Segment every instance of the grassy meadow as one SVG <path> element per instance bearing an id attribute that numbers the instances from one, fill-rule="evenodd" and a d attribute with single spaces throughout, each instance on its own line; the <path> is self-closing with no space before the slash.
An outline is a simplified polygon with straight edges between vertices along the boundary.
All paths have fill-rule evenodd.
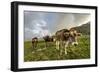
<path id="1" fill-rule="evenodd" d="M 48 44 L 49 44 L 47 48 L 45 48 L 45 42 L 42 40 L 38 42 L 38 46 L 36 48 L 32 48 L 32 44 L 31 41 L 24 41 L 24 60 L 25 62 L 36 61 L 40 61 L 55 60 L 66 60 L 81 59 L 86 59 L 90 58 L 90 36 L 88 35 L 85 35 L 81 36 L 78 40 L 79 44 L 76 46 L 72 46 L 72 45 L 67 48 L 68 50 L 68 54 L 65 55 L 65 54 L 60 55 L 60 51 L 56 49 L 56 47 L 55 42 L 48 42 Z M 62 49 L 64 48 L 59 48 Z"/>

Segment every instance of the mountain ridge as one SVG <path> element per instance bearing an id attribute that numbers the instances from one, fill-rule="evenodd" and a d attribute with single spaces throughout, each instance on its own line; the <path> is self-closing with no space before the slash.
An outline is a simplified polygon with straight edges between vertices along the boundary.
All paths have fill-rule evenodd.
<path id="1" fill-rule="evenodd" d="M 80 26 L 70 28 L 73 29 L 78 30 L 76 31 L 85 35 L 89 35 L 90 33 L 90 22 L 83 24 Z"/>

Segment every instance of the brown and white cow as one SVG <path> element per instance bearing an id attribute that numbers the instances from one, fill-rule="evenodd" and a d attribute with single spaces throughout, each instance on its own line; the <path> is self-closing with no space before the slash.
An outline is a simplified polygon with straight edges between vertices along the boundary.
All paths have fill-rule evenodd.
<path id="1" fill-rule="evenodd" d="M 67 54 L 67 48 L 69 44 L 77 46 L 75 45 L 78 45 L 77 38 L 78 38 L 77 35 L 78 37 L 80 33 L 77 33 L 77 31 L 73 29 L 67 30 L 69 29 L 63 29 L 59 31 L 57 31 L 55 35 L 56 35 L 56 49 L 61 50 L 60 53 L 61 54 L 62 54 L 62 50 L 59 48 L 63 48 L 61 49 L 65 48 L 64 49 L 65 54 Z"/>
<path id="2" fill-rule="evenodd" d="M 37 47 L 38 39 L 39 38 L 35 37 L 33 38 L 32 39 L 32 47 L 35 49 Z"/>
<path id="3" fill-rule="evenodd" d="M 69 40 L 67 41 L 71 42 L 71 44 L 76 46 L 77 44 L 78 46 L 78 36 L 81 36 L 82 34 L 77 32 L 75 29 L 70 29 L 69 32 Z"/>

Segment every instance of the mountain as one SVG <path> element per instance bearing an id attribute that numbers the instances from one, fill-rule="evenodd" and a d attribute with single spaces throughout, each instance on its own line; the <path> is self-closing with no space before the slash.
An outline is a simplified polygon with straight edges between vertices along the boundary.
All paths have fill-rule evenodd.
<path id="1" fill-rule="evenodd" d="M 85 35 L 89 35 L 90 33 L 90 22 L 89 22 L 85 24 L 83 24 L 80 26 L 71 28 L 71 29 L 75 29 L 79 32 Z"/>

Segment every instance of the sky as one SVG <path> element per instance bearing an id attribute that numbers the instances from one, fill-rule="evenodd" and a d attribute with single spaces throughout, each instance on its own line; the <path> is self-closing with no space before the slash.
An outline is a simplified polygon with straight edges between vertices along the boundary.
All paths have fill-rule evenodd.
<path id="1" fill-rule="evenodd" d="M 34 37 L 42 38 L 43 37 L 47 35 L 51 35 L 50 36 L 54 34 L 55 34 L 56 31 L 63 29 L 69 29 L 73 27 L 80 26 L 83 24 L 84 24 L 90 21 L 90 14 L 78 13 L 68 13 L 52 12 L 44 12 L 28 11 L 24 11 L 24 39 L 25 41 L 30 40 Z"/>

